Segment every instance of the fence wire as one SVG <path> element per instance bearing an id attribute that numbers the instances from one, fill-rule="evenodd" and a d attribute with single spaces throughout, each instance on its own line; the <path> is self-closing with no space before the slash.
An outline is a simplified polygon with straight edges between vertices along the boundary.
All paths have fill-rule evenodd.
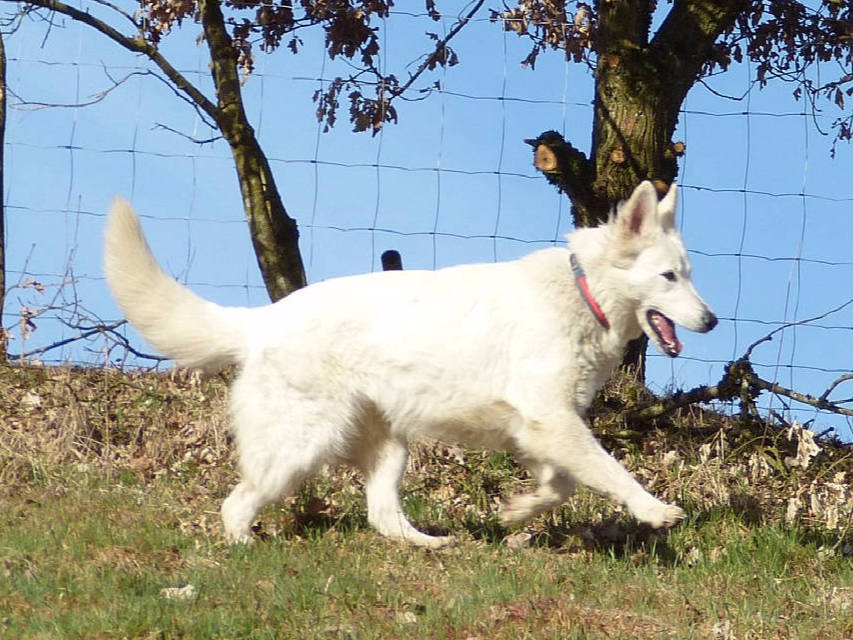
<path id="1" fill-rule="evenodd" d="M 592 115 L 589 73 L 554 54 L 541 56 L 535 71 L 520 68 L 527 45 L 487 20 L 475 21 L 456 43 L 462 63 L 425 80 L 416 100 L 399 104 L 400 122 L 371 137 L 349 133 L 344 112 L 328 134 L 316 119 L 311 94 L 327 87 L 342 68 L 323 54 L 321 39 L 306 38 L 302 54 L 260 57 L 244 88 L 247 107 L 276 175 L 288 212 L 298 220 L 309 281 L 379 269 L 379 255 L 390 247 L 401 251 L 405 268 L 435 268 L 463 262 L 511 259 L 535 249 L 560 243 L 571 228 L 568 203 L 532 168 L 530 148 L 522 141 L 554 128 L 581 148 L 589 137 Z M 44 25 L 28 24 L 7 38 L 10 107 L 6 144 L 7 294 L 3 316 L 12 355 L 28 353 L 81 333 L 81 317 L 111 325 L 121 318 L 105 290 L 100 267 L 100 239 L 104 216 L 114 193 L 128 195 L 140 210 L 154 248 L 172 274 L 205 295 L 223 304 L 264 304 L 267 298 L 251 250 L 228 146 L 141 61 L 71 23 L 46 35 Z M 688 147 L 680 168 L 681 226 L 693 261 L 697 287 L 717 310 L 722 325 L 708 336 L 683 337 L 687 350 L 676 362 L 650 353 L 650 384 L 661 391 L 717 381 L 724 365 L 769 331 L 820 313 L 851 297 L 853 185 L 846 176 L 851 149 L 840 145 L 835 160 L 829 158 L 831 113 L 816 112 L 790 97 L 792 86 L 756 92 L 746 65 L 713 80 L 744 100 L 729 101 L 697 85 L 683 107 L 677 135 Z M 853 313 L 848 309 L 817 321 L 787 329 L 754 356 L 755 366 L 767 378 L 818 396 L 835 377 L 853 370 Z M 382 72 L 406 69 L 411 60 L 410 34 L 449 27 L 445 20 L 436 27 L 425 13 L 396 12 L 379 26 L 383 49 Z M 101 341 L 89 338 L 29 358 L 51 363 L 103 364 L 116 357 Z M 209 92 L 210 80 L 203 49 L 190 44 L 174 50 L 178 69 Z M 841 419 L 799 407 L 797 418 L 825 420 L 850 440 L 853 430 Z M 120 328 L 131 343 L 145 347 L 130 329 Z M 763 405 L 778 411 L 779 400 L 769 396 Z M 101 94 L 117 77 L 127 79 Z"/>

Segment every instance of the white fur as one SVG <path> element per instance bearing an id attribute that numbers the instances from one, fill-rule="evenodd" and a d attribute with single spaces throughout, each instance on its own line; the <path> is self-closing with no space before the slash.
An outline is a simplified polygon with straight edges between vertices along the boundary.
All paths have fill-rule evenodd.
<path id="1" fill-rule="evenodd" d="M 569 241 L 611 326 L 604 330 L 584 303 L 573 279 L 567 249 L 545 249 L 513 262 L 459 266 L 435 271 L 389 271 L 330 280 L 301 289 L 275 304 L 255 309 L 224 308 L 201 299 L 166 275 L 152 258 L 133 210 L 118 199 L 111 210 L 106 234 L 105 269 L 110 288 L 126 316 L 150 343 L 183 365 L 212 366 L 236 361 L 242 369 L 233 387 L 231 405 L 242 480 L 221 506 L 225 530 L 231 540 L 247 542 L 254 517 L 263 506 L 293 491 L 323 464 L 350 463 L 365 473 L 369 522 L 383 535 L 434 548 L 447 541 L 418 532 L 405 518 L 398 495 L 411 440 L 423 436 L 512 451 L 541 484 L 534 493 L 509 498 L 501 515 L 506 523 L 523 520 L 563 502 L 580 483 L 625 505 L 640 520 L 656 527 L 673 524 L 684 516 L 681 509 L 652 497 L 598 443 L 582 419 L 596 392 L 620 360 L 627 341 L 645 332 L 660 345 L 645 316 L 651 307 L 692 330 L 707 331 L 716 321 L 691 285 L 688 258 L 674 225 L 675 187 L 659 206 L 653 186 L 645 181 L 606 226 L 573 232 Z M 669 270 L 678 275 L 675 283 L 660 275 Z"/>

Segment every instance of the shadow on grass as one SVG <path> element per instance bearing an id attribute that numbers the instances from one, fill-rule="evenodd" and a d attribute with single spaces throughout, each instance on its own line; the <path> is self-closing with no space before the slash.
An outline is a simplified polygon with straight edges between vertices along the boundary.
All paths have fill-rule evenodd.
<path id="1" fill-rule="evenodd" d="M 530 538 L 523 543 L 525 547 L 550 549 L 556 553 L 574 553 L 584 551 L 604 554 L 616 558 L 633 558 L 653 556 L 662 564 L 677 564 L 679 556 L 666 542 L 667 533 L 638 523 L 625 516 L 613 516 L 594 524 L 571 522 L 556 517 L 537 522 L 535 531 L 528 531 Z M 363 508 L 353 506 L 344 510 L 329 508 L 319 500 L 298 505 L 261 518 L 252 529 L 256 540 L 263 541 L 279 538 L 318 538 L 333 532 L 344 534 L 369 531 L 379 536 L 370 526 Z M 413 524 L 424 533 L 435 536 L 446 536 L 465 531 L 475 540 L 493 547 L 506 547 L 508 537 L 516 530 L 502 526 L 495 516 L 484 519 L 469 516 L 448 525 L 426 523 L 423 517 L 413 518 Z"/>
<path id="2" fill-rule="evenodd" d="M 593 524 L 572 522 L 550 519 L 543 523 L 537 521 L 535 530 L 520 530 L 523 536 L 530 536 L 521 543 L 524 547 L 547 549 L 559 554 L 585 552 L 602 553 L 615 558 L 631 558 L 635 560 L 653 556 L 662 564 L 675 566 L 679 561 L 680 555 L 667 543 L 667 533 L 630 520 L 623 516 L 614 516 Z M 507 544 L 517 530 L 503 527 L 495 517 L 482 521 L 470 519 L 464 522 L 464 527 L 473 538 L 489 545 L 499 546 Z"/>
<path id="3" fill-rule="evenodd" d="M 331 512 L 315 513 L 296 509 L 292 509 L 289 516 L 263 517 L 257 521 L 252 528 L 253 537 L 259 541 L 266 541 L 276 538 L 290 539 L 295 538 L 314 538 L 321 537 L 335 531 L 342 533 L 353 533 L 369 529 L 369 525 L 364 514 L 351 511 L 340 513 Z"/>

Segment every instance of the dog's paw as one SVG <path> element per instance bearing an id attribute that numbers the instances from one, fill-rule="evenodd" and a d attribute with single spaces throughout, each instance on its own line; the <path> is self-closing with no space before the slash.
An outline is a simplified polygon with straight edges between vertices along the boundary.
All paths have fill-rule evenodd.
<path id="1" fill-rule="evenodd" d="M 453 544 L 457 540 L 452 536 L 430 536 L 419 531 L 412 530 L 404 536 L 387 536 L 392 540 L 396 540 L 405 544 L 409 544 L 426 549 L 439 549 Z"/>
<path id="2" fill-rule="evenodd" d="M 456 543 L 456 538 L 453 536 L 432 536 L 432 538 L 425 547 L 432 549 L 437 549 L 444 548 L 452 546 Z"/>
<path id="3" fill-rule="evenodd" d="M 499 515 L 499 521 L 501 525 L 507 527 L 515 525 L 525 521 L 530 518 L 534 511 L 531 505 L 532 500 L 529 495 L 514 495 L 503 501 Z"/>
<path id="4" fill-rule="evenodd" d="M 650 517 L 641 519 L 650 525 L 654 528 L 667 528 L 676 524 L 685 517 L 685 512 L 679 506 L 661 503 L 661 507 Z"/>
<path id="5" fill-rule="evenodd" d="M 253 542 L 253 538 L 251 534 L 239 534 L 237 535 L 226 535 L 226 539 L 227 543 L 233 546 L 250 546 Z"/>
<path id="6" fill-rule="evenodd" d="M 675 505 L 667 505 L 664 515 L 663 521 L 663 525 L 667 527 L 673 526 L 685 518 L 686 514 L 683 509 Z"/>
<path id="7" fill-rule="evenodd" d="M 511 527 L 520 523 L 526 519 L 524 514 L 517 510 L 502 508 L 498 517 L 500 524 L 505 527 Z"/>

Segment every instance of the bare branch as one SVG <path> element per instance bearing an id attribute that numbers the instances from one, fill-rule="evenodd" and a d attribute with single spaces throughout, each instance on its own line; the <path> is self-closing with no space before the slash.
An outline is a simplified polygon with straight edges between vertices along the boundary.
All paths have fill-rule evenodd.
<path id="1" fill-rule="evenodd" d="M 67 16 L 96 30 L 131 52 L 143 54 L 162 70 L 169 80 L 214 120 L 218 122 L 220 111 L 207 97 L 178 71 L 162 56 L 157 48 L 148 42 L 140 35 L 129 36 L 123 34 L 110 25 L 90 14 L 65 4 L 57 0 L 27 0 L 28 4 L 50 10 Z M 17 2 L 17 0 L 0 0 L 7 2 Z"/>
<path id="2" fill-rule="evenodd" d="M 484 4 L 484 0 L 478 0 L 470 11 L 458 20 L 443 39 L 437 42 L 435 49 L 431 54 L 427 56 L 415 72 L 410 77 L 408 81 L 401 86 L 391 90 L 392 97 L 389 101 L 405 93 L 420 76 L 432 65 L 434 66 L 444 53 L 448 42 L 468 23 Z"/>
<path id="3" fill-rule="evenodd" d="M 89 106 L 100 102 L 106 98 L 110 93 L 130 78 L 137 75 L 157 75 L 147 71 L 135 71 L 130 73 L 118 80 L 114 80 L 107 72 L 107 76 L 113 84 L 111 86 L 96 93 L 92 94 L 92 99 L 81 103 L 49 103 L 25 100 L 19 95 L 10 89 L 7 89 L 9 94 L 13 95 L 18 101 L 14 108 L 34 111 L 49 108 L 77 108 Z"/>
<path id="4" fill-rule="evenodd" d="M 776 333 L 790 327 L 804 325 L 826 317 L 841 310 L 853 303 L 853 298 L 826 312 L 808 319 L 783 325 L 751 344 L 741 358 L 728 364 L 721 379 L 716 385 L 700 386 L 686 392 L 679 392 L 668 398 L 658 400 L 629 412 L 630 417 L 645 419 L 652 419 L 661 417 L 687 405 L 708 402 L 713 400 L 728 401 L 739 399 L 744 410 L 752 411 L 754 407 L 754 400 L 760 393 L 766 391 L 823 410 L 842 415 L 853 416 L 853 410 L 840 406 L 849 402 L 853 398 L 839 401 L 831 401 L 827 398 L 835 388 L 844 381 L 853 380 L 853 373 L 843 375 L 833 382 L 822 395 L 818 397 L 798 392 L 762 378 L 755 373 L 750 362 L 751 353 L 758 345 L 771 340 Z"/>
<path id="5" fill-rule="evenodd" d="M 823 397 L 816 397 L 809 394 L 804 394 L 763 379 L 754 372 L 748 360 L 742 359 L 730 364 L 720 382 L 713 386 L 702 386 L 683 393 L 678 393 L 669 398 L 656 401 L 627 413 L 633 418 L 648 419 L 659 418 L 687 405 L 709 402 L 713 400 L 726 401 L 740 399 L 745 408 L 750 409 L 754 406 L 754 399 L 760 392 L 765 391 L 797 401 L 825 411 L 842 415 L 853 416 L 853 410 L 839 406 L 844 402 L 832 402 Z"/>
<path id="6" fill-rule="evenodd" d="M 833 390 L 840 384 L 844 382 L 849 380 L 853 380 L 853 374 L 846 374 L 841 376 L 837 379 L 831 383 L 824 393 L 820 396 L 820 400 L 826 401 Z M 836 404 L 840 404 L 851 401 L 849 400 L 844 400 L 840 401 L 836 401 Z"/>
<path id="7" fill-rule="evenodd" d="M 193 108 L 203 123 L 210 128 L 215 129 L 219 128 L 218 122 L 214 119 L 212 122 L 208 117 L 208 114 L 190 97 L 176 87 L 174 83 L 155 72 L 148 70 L 145 72 L 150 75 L 165 85 L 169 90 L 173 92 L 176 97 L 185 102 Z"/>
<path id="8" fill-rule="evenodd" d="M 104 6 L 113 10 L 127 19 L 132 25 L 138 29 L 140 28 L 140 25 L 134 17 L 118 6 L 106 0 L 90 0 L 90 1 L 100 5 Z"/>
<path id="9" fill-rule="evenodd" d="M 8 359 L 13 361 L 25 359 L 38 355 L 41 355 L 47 352 L 85 338 L 100 332 L 99 330 L 93 330 L 70 338 L 64 339 L 36 349 L 18 354 L 7 354 Z"/>
<path id="10" fill-rule="evenodd" d="M 765 336 L 756 341 L 750 345 L 742 357 L 742 359 L 749 359 L 755 347 L 765 342 L 772 341 L 773 335 L 785 329 L 810 323 L 824 318 L 845 308 L 853 303 L 853 297 L 840 305 L 822 314 L 810 318 L 795 322 L 787 323 L 775 329 Z"/>
<path id="11" fill-rule="evenodd" d="M 808 394 L 803 394 L 774 383 L 766 381 L 757 376 L 754 376 L 748 381 L 762 390 L 788 397 L 801 403 L 810 405 L 820 409 L 843 415 L 853 416 L 853 409 L 850 409 L 838 406 L 834 403 Z"/>
<path id="12" fill-rule="evenodd" d="M 205 139 L 199 139 L 177 130 L 161 123 L 155 123 L 155 128 L 163 129 L 180 136 L 196 144 L 203 145 L 212 143 L 222 139 L 221 135 Z"/>
<path id="13" fill-rule="evenodd" d="M 697 83 L 702 85 L 711 94 L 724 99 L 736 102 L 743 101 L 752 91 L 757 81 L 754 80 L 749 83 L 749 87 L 740 95 L 730 95 L 722 92 L 714 88 L 703 78 L 698 78 Z"/>
<path id="14" fill-rule="evenodd" d="M 104 338 L 111 340 L 116 344 L 121 346 L 125 351 L 141 359 L 152 360 L 156 362 L 162 362 L 171 360 L 169 358 L 148 353 L 137 350 L 131 345 L 129 340 L 121 333 L 117 329 L 128 322 L 124 319 L 108 325 L 101 323 L 94 326 L 87 326 L 79 324 L 74 324 L 61 319 L 66 326 L 90 333 L 90 335 L 82 335 L 77 338 L 82 339 L 100 332 Z"/>
<path id="15" fill-rule="evenodd" d="M 672 396 L 645 406 L 629 413 L 632 418 L 652 419 L 661 417 L 678 409 L 692 404 L 705 403 L 715 400 L 732 399 L 724 398 L 719 385 L 712 386 L 700 386 L 685 392 L 678 392 Z"/>
<path id="16" fill-rule="evenodd" d="M 138 358 L 160 362 L 170 360 L 168 358 L 143 352 L 134 348 L 126 337 L 116 330 L 127 323 L 126 319 L 107 324 L 100 322 L 94 325 L 86 325 L 75 323 L 59 318 L 60 322 L 70 328 L 80 331 L 77 335 L 57 341 L 39 348 L 17 354 L 7 354 L 7 358 L 11 361 L 18 361 L 45 354 L 58 348 L 99 335 L 107 337 Z M 46 308 L 38 311 L 33 317 L 38 317 L 52 308 Z"/>

